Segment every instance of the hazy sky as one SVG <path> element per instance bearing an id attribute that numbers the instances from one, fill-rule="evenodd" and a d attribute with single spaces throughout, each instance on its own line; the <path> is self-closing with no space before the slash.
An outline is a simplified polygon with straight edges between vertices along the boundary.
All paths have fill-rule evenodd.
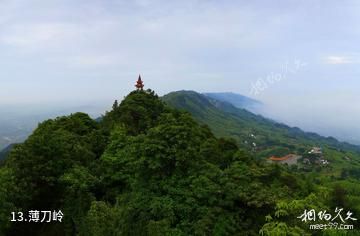
<path id="1" fill-rule="evenodd" d="M 0 86 L 0 105 L 18 104 L 61 103 L 80 104 L 95 101 L 111 102 L 114 98 L 121 98 L 132 90 L 138 74 L 142 74 L 146 87 L 150 87 L 161 95 L 174 90 L 190 89 L 202 92 L 230 91 L 253 97 L 267 104 L 269 116 L 300 127 L 349 140 L 360 140 L 360 107 L 357 103 L 360 99 L 360 1 L 311 0 L 305 1 L 214 1 L 171 1 L 67 0 L 0 0 Z"/>

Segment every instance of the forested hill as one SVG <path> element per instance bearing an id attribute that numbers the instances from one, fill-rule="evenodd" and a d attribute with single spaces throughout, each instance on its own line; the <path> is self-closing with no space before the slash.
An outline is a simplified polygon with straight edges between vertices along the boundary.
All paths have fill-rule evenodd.
<path id="1" fill-rule="evenodd" d="M 170 93 L 162 97 L 163 101 L 172 106 L 178 109 L 185 110 L 191 113 L 195 119 L 202 123 L 207 124 L 217 135 L 221 136 L 232 137 L 241 145 L 247 140 L 250 146 L 255 141 L 260 150 L 271 150 L 265 154 L 269 154 L 276 147 L 285 147 L 291 150 L 296 150 L 302 152 L 307 148 L 314 146 L 327 146 L 342 151 L 350 151 L 360 153 L 360 146 L 353 145 L 345 142 L 340 142 L 334 138 L 330 137 L 324 137 L 314 133 L 305 132 L 296 127 L 291 127 L 254 114 L 244 109 L 240 109 L 229 103 L 215 99 L 213 95 L 210 97 L 191 91 L 180 91 Z M 256 136 L 256 139 L 249 138 L 252 134 Z"/>
<path id="2" fill-rule="evenodd" d="M 152 90 L 140 91 L 132 91 L 120 104 L 115 100 L 112 110 L 106 113 L 101 120 L 95 121 L 86 114 L 78 113 L 42 122 L 24 143 L 14 146 L 0 170 L 0 235 L 55 235 L 103 236 L 122 235 L 156 236 L 171 235 L 177 236 L 200 235 L 303 235 L 310 235 L 309 224 L 298 219 L 305 209 L 326 210 L 330 211 L 338 207 L 350 208 L 356 217 L 360 214 L 358 179 L 353 179 L 345 182 L 350 192 L 344 191 L 344 180 L 294 172 L 280 165 L 271 165 L 255 159 L 249 152 L 239 149 L 233 140 L 215 137 L 209 128 L 196 122 L 189 113 L 180 111 L 165 105 Z M 43 223 L 42 217 L 36 222 L 30 221 L 29 210 L 48 211 L 61 210 L 63 214 L 62 222 Z M 192 102 L 194 110 L 198 109 L 198 103 L 207 104 L 207 110 L 198 116 L 212 114 L 216 111 L 207 98 L 200 97 Z M 9 220 L 13 211 L 23 213 L 23 218 L 16 216 L 16 223 Z M 355 230 L 359 225 L 354 221 Z M 326 232 L 337 233 L 334 229 Z"/>

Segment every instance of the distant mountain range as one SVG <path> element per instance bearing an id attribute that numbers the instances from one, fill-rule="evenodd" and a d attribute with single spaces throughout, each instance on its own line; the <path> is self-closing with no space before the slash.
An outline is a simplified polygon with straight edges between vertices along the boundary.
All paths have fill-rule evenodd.
<path id="1" fill-rule="evenodd" d="M 40 122 L 47 119 L 54 118 L 58 116 L 70 114 L 79 111 L 87 112 L 93 117 L 97 117 L 106 109 L 107 105 L 104 106 L 102 102 L 98 104 L 93 104 L 81 106 L 67 105 L 59 105 L 37 106 L 32 107 L 22 106 L 0 106 L 0 151 L 5 148 L 9 145 L 13 143 L 20 143 L 24 141 L 32 132 Z"/>
<path id="2" fill-rule="evenodd" d="M 324 137 L 315 133 L 305 132 L 296 127 L 290 127 L 284 124 L 275 122 L 260 115 L 257 115 L 245 109 L 238 108 L 238 107 L 247 108 L 253 104 L 261 105 L 261 103 L 251 99 L 242 96 L 229 93 L 215 94 L 202 94 L 192 91 L 179 91 L 166 94 L 162 99 L 168 104 L 176 108 L 190 112 L 198 121 L 209 126 L 217 136 L 224 136 L 234 138 L 240 146 L 246 147 L 250 149 L 255 147 L 260 156 L 267 156 L 275 153 L 285 153 L 289 151 L 302 153 L 311 146 L 324 146 L 341 151 L 360 152 L 360 146 L 353 145 L 345 142 L 340 142 L 332 137 Z M 237 106 L 227 101 L 233 101 Z M 241 99 L 235 103 L 237 97 Z"/>
<path id="3" fill-rule="evenodd" d="M 13 143 L 19 143 L 24 141 L 31 133 L 38 123 L 40 121 L 46 118 L 36 121 L 27 117 L 26 118 L 24 117 L 23 121 L 16 119 L 8 121 L 0 121 L 0 151 L 4 148 Z"/>
<path id="4" fill-rule="evenodd" d="M 263 103 L 257 100 L 238 94 L 230 92 L 225 92 L 221 93 L 203 93 L 205 96 L 221 101 L 230 103 L 236 107 L 238 108 L 242 108 L 252 112 L 258 114 L 259 110 L 265 105 Z"/>

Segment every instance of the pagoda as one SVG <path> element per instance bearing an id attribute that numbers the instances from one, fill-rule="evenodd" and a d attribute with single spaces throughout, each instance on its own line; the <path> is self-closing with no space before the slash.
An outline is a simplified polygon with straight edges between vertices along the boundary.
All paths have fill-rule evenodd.
<path id="1" fill-rule="evenodd" d="M 135 86 L 137 89 L 138 90 L 143 90 L 144 85 L 140 75 L 139 76 L 137 82 Z"/>

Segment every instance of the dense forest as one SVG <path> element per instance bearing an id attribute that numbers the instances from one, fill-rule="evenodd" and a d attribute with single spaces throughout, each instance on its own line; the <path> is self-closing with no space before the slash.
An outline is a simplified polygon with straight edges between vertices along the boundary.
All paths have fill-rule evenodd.
<path id="1" fill-rule="evenodd" d="M 360 235 L 358 221 L 348 221 L 355 226 L 353 230 L 309 230 L 309 221 L 305 222 L 298 218 L 307 210 L 325 211 L 333 213 L 336 208 L 344 208 L 344 212 L 350 210 L 356 219 L 360 214 L 360 170 L 349 168 L 338 175 L 332 175 L 316 170 L 307 172 L 284 165 L 270 164 L 229 135 L 214 135 L 211 127 L 195 120 L 190 113 L 178 110 L 166 104 L 151 90 L 132 92 L 119 103 L 115 101 L 111 110 L 98 120 L 93 120 L 85 113 L 78 113 L 42 122 L 24 143 L 15 145 L 0 168 L 0 235 L 81 235 L 88 236 L 127 235 L 265 235 Z M 41 222 L 11 222 L 11 212 L 27 212 L 31 210 L 60 210 L 64 213 L 63 222 L 42 223 Z"/>

